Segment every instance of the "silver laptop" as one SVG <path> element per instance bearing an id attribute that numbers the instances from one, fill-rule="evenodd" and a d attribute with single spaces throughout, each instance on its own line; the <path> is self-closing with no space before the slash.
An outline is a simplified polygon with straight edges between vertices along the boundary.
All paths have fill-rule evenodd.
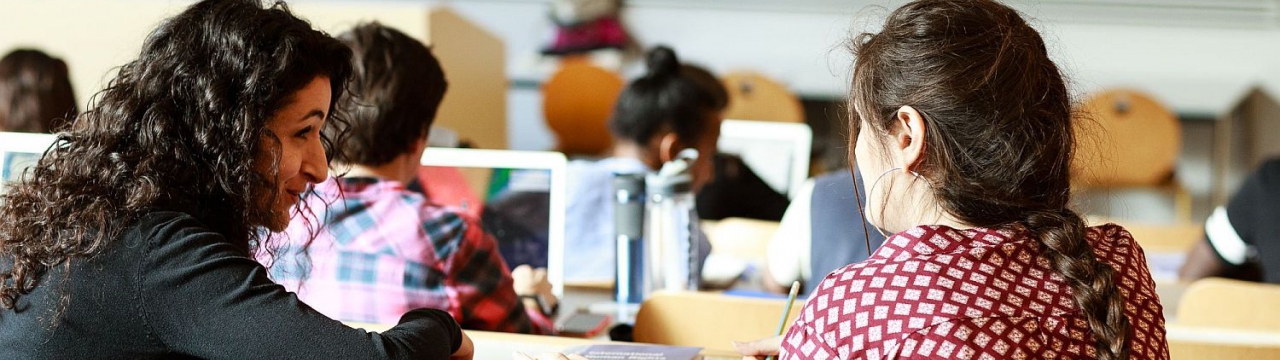
<path id="1" fill-rule="evenodd" d="M 424 190 L 431 202 L 458 207 L 480 219 L 482 226 L 497 239 L 503 258 L 511 268 L 522 264 L 547 268 L 549 280 L 557 297 L 563 297 L 563 254 L 566 207 L 566 158 L 562 153 L 523 151 L 442 148 L 427 148 L 422 158 L 417 187 Z"/>
<path id="2" fill-rule="evenodd" d="M 26 170 L 34 166 L 43 154 L 54 142 L 56 138 L 53 134 L 33 133 L 0 132 L 0 193 L 4 192 L 9 183 L 19 180 Z"/>
<path id="3" fill-rule="evenodd" d="M 721 127 L 721 133 L 717 145 L 720 153 L 737 155 L 773 189 L 790 197 L 794 197 L 800 185 L 808 178 L 812 138 L 812 131 L 807 124 L 738 120 L 724 120 Z"/>

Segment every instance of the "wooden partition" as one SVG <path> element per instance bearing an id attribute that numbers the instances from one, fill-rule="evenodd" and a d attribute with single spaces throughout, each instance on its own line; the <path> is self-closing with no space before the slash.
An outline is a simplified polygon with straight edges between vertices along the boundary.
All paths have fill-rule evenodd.
<path id="1" fill-rule="evenodd" d="M 446 7 L 437 7 L 429 10 L 426 15 L 426 39 L 441 62 L 449 82 L 449 88 L 437 116 L 436 124 L 456 130 L 464 141 L 469 140 L 479 147 L 489 149 L 508 149 L 506 102 L 508 86 L 506 75 L 504 45 L 499 38 Z"/>

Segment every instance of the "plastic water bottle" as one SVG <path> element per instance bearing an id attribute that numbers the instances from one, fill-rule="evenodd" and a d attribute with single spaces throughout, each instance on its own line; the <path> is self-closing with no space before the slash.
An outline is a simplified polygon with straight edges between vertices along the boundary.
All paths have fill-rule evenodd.
<path id="1" fill-rule="evenodd" d="M 615 231 L 617 264 L 614 293 L 619 311 L 618 320 L 622 321 L 629 317 L 625 310 L 631 305 L 639 305 L 647 294 L 643 273 L 644 255 L 644 242 L 643 235 L 645 212 L 645 174 L 615 174 L 613 180 L 614 198 L 614 225 Z"/>
<path id="2" fill-rule="evenodd" d="M 699 252 L 699 224 L 692 187 L 692 165 L 699 155 L 695 149 L 686 149 L 678 154 L 676 158 L 668 162 L 655 174 L 649 174 L 646 178 L 646 195 L 644 239 L 646 249 L 644 258 L 645 266 L 644 273 L 648 287 L 644 294 L 656 290 L 698 290 L 701 266 Z"/>

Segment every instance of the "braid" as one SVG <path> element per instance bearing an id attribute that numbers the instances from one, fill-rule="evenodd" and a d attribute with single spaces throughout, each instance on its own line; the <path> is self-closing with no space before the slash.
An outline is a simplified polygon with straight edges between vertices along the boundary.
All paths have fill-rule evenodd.
<path id="1" fill-rule="evenodd" d="M 1042 244 L 1042 252 L 1050 261 L 1052 267 L 1065 278 L 1071 287 L 1073 296 L 1094 335 L 1098 360 L 1121 360 L 1129 358 L 1131 329 L 1128 319 L 1124 313 L 1124 300 L 1114 281 L 1114 269 L 1097 259 L 1086 239 L 1084 220 L 1071 210 L 1062 209 L 1055 211 L 1033 211 L 1026 221 L 1028 228 Z"/>

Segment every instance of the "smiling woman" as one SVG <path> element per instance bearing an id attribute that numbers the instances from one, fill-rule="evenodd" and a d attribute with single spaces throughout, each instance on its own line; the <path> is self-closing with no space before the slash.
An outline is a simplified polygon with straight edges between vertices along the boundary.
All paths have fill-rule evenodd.
<path id="1" fill-rule="evenodd" d="M 138 59 L 121 67 L 117 76 L 34 167 L 29 178 L 11 187 L 0 209 L 0 297 L 0 359 L 79 358 L 420 358 L 425 359 L 470 358 L 470 343 L 447 312 L 417 309 L 402 316 L 401 324 L 382 334 L 353 330 L 316 312 L 267 278 L 267 271 L 248 255 L 259 249 L 272 254 L 275 242 L 264 229 L 283 229 L 291 210 L 310 185 L 325 179 L 334 141 L 319 130 L 329 122 L 343 122 L 334 105 L 351 73 L 351 50 L 292 15 L 281 2 L 267 7 L 255 0 L 213 0 L 200 2 L 164 22 L 148 36 Z"/>
<path id="2" fill-rule="evenodd" d="M 264 226 L 273 231 L 281 231 L 289 223 L 291 210 L 310 185 L 323 181 L 327 176 L 328 163 L 320 131 L 324 124 L 333 98 L 330 89 L 330 77 L 318 76 L 296 93 L 289 103 L 278 111 L 266 124 L 268 136 L 263 136 L 260 145 L 263 150 L 258 152 L 254 160 L 254 170 L 259 174 L 272 177 L 271 181 L 276 187 L 271 195 L 262 197 L 264 206 L 270 206 L 271 213 Z"/>

